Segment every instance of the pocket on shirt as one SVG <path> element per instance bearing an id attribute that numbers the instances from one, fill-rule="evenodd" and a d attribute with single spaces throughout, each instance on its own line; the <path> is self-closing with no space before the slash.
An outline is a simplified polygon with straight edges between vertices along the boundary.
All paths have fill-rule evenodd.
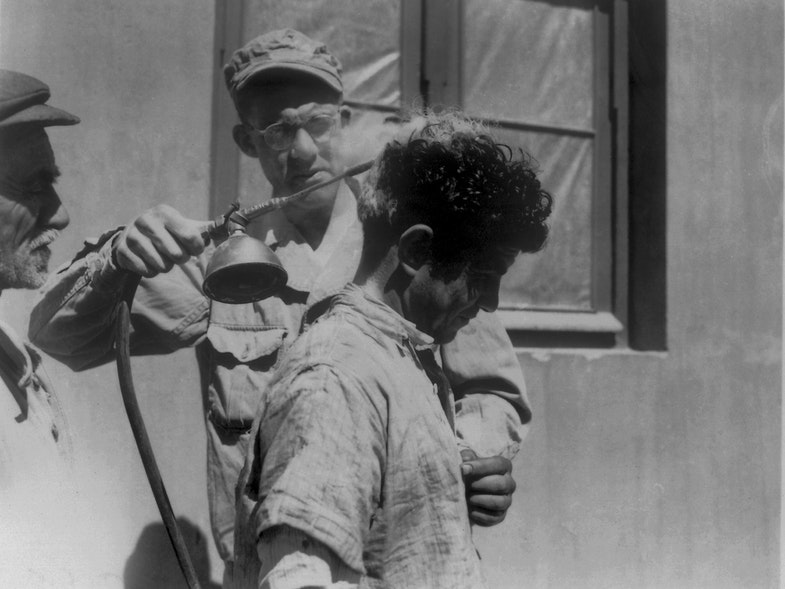
<path id="1" fill-rule="evenodd" d="M 208 399 L 208 418 L 219 428 L 230 431 L 246 431 L 250 429 L 262 394 L 266 389 L 278 364 L 288 333 L 284 327 L 233 327 L 211 324 L 206 333 L 210 348 Z"/>

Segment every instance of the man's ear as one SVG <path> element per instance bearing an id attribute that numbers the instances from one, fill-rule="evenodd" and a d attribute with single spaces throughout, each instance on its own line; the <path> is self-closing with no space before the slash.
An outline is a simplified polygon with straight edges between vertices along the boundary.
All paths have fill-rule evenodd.
<path id="1" fill-rule="evenodd" d="M 236 144 L 245 155 L 254 158 L 258 158 L 258 152 L 250 134 L 245 125 L 238 124 L 233 127 L 233 137 Z"/>
<path id="2" fill-rule="evenodd" d="M 410 227 L 401 235 L 398 241 L 398 252 L 399 264 L 406 274 L 412 276 L 425 264 L 431 261 L 431 249 L 433 238 L 433 231 L 429 226 L 422 224 L 418 224 Z"/>
<path id="3" fill-rule="evenodd" d="M 342 105 L 339 110 L 340 116 L 340 123 L 342 129 L 348 126 L 351 120 L 351 110 L 348 106 Z"/>

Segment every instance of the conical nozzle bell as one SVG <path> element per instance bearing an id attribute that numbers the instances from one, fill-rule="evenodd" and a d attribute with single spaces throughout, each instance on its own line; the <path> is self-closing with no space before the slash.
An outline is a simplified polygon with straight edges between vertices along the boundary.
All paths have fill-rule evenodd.
<path id="1" fill-rule="evenodd" d="M 236 231 L 224 242 L 217 246 L 213 255 L 207 266 L 206 275 L 202 287 L 205 294 L 213 300 L 224 303 L 239 304 L 254 302 L 271 296 L 285 286 L 288 276 L 286 271 L 277 257 L 267 245 L 241 231 Z"/>

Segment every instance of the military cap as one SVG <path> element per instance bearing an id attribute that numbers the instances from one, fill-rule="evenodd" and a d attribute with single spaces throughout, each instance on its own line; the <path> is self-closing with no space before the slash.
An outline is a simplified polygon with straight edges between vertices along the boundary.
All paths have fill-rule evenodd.
<path id="1" fill-rule="evenodd" d="M 273 72 L 294 71 L 312 76 L 322 81 L 339 93 L 343 94 L 343 85 L 341 77 L 342 67 L 338 59 L 329 52 L 325 44 L 311 39 L 302 33 L 292 29 L 282 29 L 266 33 L 255 38 L 233 53 L 231 61 L 224 66 L 224 74 L 227 86 L 232 97 L 236 101 L 238 92 L 248 85 L 251 80 L 257 80 Z"/>

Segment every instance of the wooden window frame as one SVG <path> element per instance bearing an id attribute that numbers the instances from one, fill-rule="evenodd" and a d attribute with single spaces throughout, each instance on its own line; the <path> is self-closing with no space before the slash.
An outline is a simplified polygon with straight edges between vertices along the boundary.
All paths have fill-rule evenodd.
<path id="1" fill-rule="evenodd" d="M 663 350 L 666 346 L 665 200 L 664 196 L 665 164 L 665 14 L 660 0 L 640 0 L 628 5 L 628 0 L 597 0 L 595 7 L 595 55 L 608 56 L 595 65 L 595 85 L 609 83 L 595 102 L 594 130 L 573 129 L 530 122 L 494 121 L 506 127 L 594 137 L 610 157 L 594 158 L 594 195 L 605 194 L 605 198 L 593 198 L 592 311 L 519 309 L 498 311 L 516 347 L 595 348 L 628 347 L 639 350 Z M 445 57 L 460 54 L 461 0 L 401 0 L 401 104 L 408 105 L 461 102 L 461 70 L 459 62 Z M 222 66 L 242 43 L 243 3 L 216 0 L 211 177 L 211 211 L 214 216 L 239 193 L 239 153 L 230 134 L 237 117 L 224 85 Z M 397 107 L 348 100 L 347 104 L 355 109 L 393 112 Z"/>
<path id="2" fill-rule="evenodd" d="M 570 309 L 502 308 L 497 311 L 517 346 L 553 346 L 607 347 L 626 343 L 627 290 L 626 286 L 627 238 L 626 208 L 627 202 L 627 97 L 626 84 L 616 82 L 627 78 L 626 3 L 619 0 L 596 0 L 594 11 L 594 108 L 592 129 L 543 124 L 531 121 L 487 120 L 493 124 L 505 128 L 558 134 L 593 139 L 592 250 L 592 310 Z M 423 13 L 424 31 L 422 37 L 423 69 L 422 94 L 427 105 L 460 105 L 462 95 L 461 64 L 448 56 L 461 55 L 462 4 L 461 0 L 412 0 L 411 4 L 420 6 Z"/>

